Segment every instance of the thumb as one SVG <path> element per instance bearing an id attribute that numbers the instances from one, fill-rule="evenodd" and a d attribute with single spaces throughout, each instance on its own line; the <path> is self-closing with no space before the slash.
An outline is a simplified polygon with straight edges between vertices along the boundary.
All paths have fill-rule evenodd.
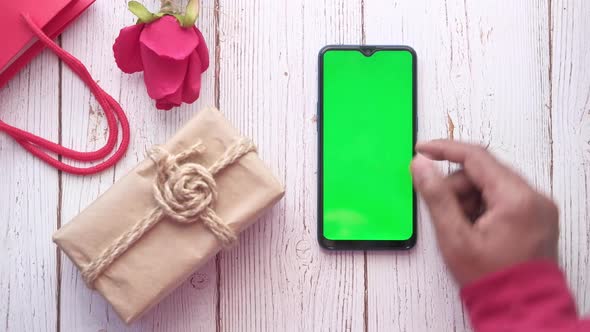
<path id="1" fill-rule="evenodd" d="M 415 188 L 424 200 L 429 210 L 439 238 L 448 236 L 457 237 L 458 233 L 462 234 L 470 231 L 470 224 L 462 209 L 454 192 L 444 180 L 445 178 L 436 167 L 432 161 L 421 155 L 417 155 L 412 162 L 411 167 Z"/>

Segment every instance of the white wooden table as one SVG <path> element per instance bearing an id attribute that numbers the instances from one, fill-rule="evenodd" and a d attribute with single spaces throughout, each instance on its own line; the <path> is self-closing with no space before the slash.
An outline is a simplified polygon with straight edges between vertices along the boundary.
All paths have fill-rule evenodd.
<path id="1" fill-rule="evenodd" d="M 124 75 L 116 66 L 110 49 L 120 29 L 135 22 L 122 0 L 100 0 L 60 37 L 61 45 L 83 61 L 103 87 L 117 98 L 129 115 L 133 137 L 127 157 L 113 169 L 93 177 L 77 177 L 59 173 L 30 156 L 4 134 L 0 140 L 0 330 L 15 331 L 469 331 L 469 322 L 458 298 L 458 291 L 439 258 L 431 224 L 422 204 L 419 210 L 419 238 L 417 247 L 409 252 L 323 252 L 316 243 L 316 103 L 317 51 L 327 43 L 408 44 L 416 49 L 419 59 L 419 139 L 446 137 L 481 142 L 526 175 L 533 185 L 553 195 L 561 207 L 561 260 L 582 313 L 590 310 L 590 19 L 590 2 L 583 0 L 470 1 L 382 0 L 204 0 L 199 25 L 209 43 L 212 65 L 205 76 L 201 100 L 168 113 L 156 110 L 147 95 L 141 75 Z M 75 266 L 51 243 L 51 234 L 78 213 L 143 158 L 147 147 L 163 142 L 204 105 L 218 105 L 235 125 L 258 143 L 261 156 L 288 187 L 283 201 L 242 236 L 237 247 L 221 254 L 133 326 L 125 327 L 102 297 L 86 288 Z M 0 91 L 0 119 L 75 148 L 89 150 L 102 145 L 106 137 L 105 117 L 83 84 L 49 52 L 45 52 Z M 146 3 L 155 10 L 157 0 Z"/>

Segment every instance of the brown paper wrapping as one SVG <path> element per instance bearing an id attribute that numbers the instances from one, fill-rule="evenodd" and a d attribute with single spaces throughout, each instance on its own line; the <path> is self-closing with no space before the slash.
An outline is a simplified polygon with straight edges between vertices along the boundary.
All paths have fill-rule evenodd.
<path id="1" fill-rule="evenodd" d="M 222 248 L 221 244 L 211 232 L 199 222 L 187 225 L 164 219 L 111 265 L 95 282 L 96 289 L 111 303 L 115 310 L 126 323 L 130 323 L 155 305 L 190 276 L 194 271 L 202 266 Z M 84 267 L 118 237 L 126 231 L 156 205 L 152 192 L 152 185 L 155 174 L 154 163 L 148 158 L 115 184 L 87 208 L 53 235 L 53 240 L 79 268 Z M 284 189 L 255 153 L 249 153 L 215 176 L 219 196 L 214 208 L 218 216 L 236 232 L 240 232 L 252 224 L 263 211 L 276 203 L 284 195 Z M 168 152 L 175 154 L 192 146 L 201 138 L 206 148 L 205 152 L 191 161 L 197 161 L 205 166 L 210 165 L 240 136 L 217 109 L 209 108 L 201 111 L 178 132 L 164 147 Z"/>

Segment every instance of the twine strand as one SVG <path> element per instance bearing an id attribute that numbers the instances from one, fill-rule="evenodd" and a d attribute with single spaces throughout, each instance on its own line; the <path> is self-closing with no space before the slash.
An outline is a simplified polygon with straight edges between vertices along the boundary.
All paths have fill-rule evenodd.
<path id="1" fill-rule="evenodd" d="M 250 152 L 256 151 L 256 147 L 249 139 L 241 138 L 224 152 L 221 157 L 208 168 L 196 163 L 184 162 L 188 159 L 203 152 L 205 147 L 201 141 L 187 150 L 173 156 L 160 147 L 155 147 L 150 151 L 149 156 L 154 162 L 157 170 L 152 191 L 157 206 L 129 230 L 119 237 L 83 269 L 82 276 L 90 288 L 94 288 L 94 282 L 112 263 L 122 255 L 161 220 L 167 218 L 179 223 L 188 224 L 200 221 L 214 234 L 224 247 L 231 246 L 237 239 L 236 233 L 214 212 L 213 207 L 218 196 L 217 185 L 214 176 Z"/>

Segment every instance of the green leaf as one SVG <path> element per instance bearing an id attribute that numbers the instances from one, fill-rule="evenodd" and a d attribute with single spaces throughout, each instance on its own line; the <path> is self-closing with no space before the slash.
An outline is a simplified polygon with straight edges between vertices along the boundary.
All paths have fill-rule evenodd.
<path id="1" fill-rule="evenodd" d="M 129 1 L 128 6 L 129 10 L 136 16 L 138 17 L 138 21 L 142 23 L 149 23 L 159 18 L 158 17 L 158 16 L 152 13 L 143 6 L 143 5 L 136 1 Z"/>
<path id="2" fill-rule="evenodd" d="M 181 21 L 182 26 L 186 28 L 194 26 L 199 15 L 199 0 L 190 0 L 187 5 L 183 21 Z"/>

